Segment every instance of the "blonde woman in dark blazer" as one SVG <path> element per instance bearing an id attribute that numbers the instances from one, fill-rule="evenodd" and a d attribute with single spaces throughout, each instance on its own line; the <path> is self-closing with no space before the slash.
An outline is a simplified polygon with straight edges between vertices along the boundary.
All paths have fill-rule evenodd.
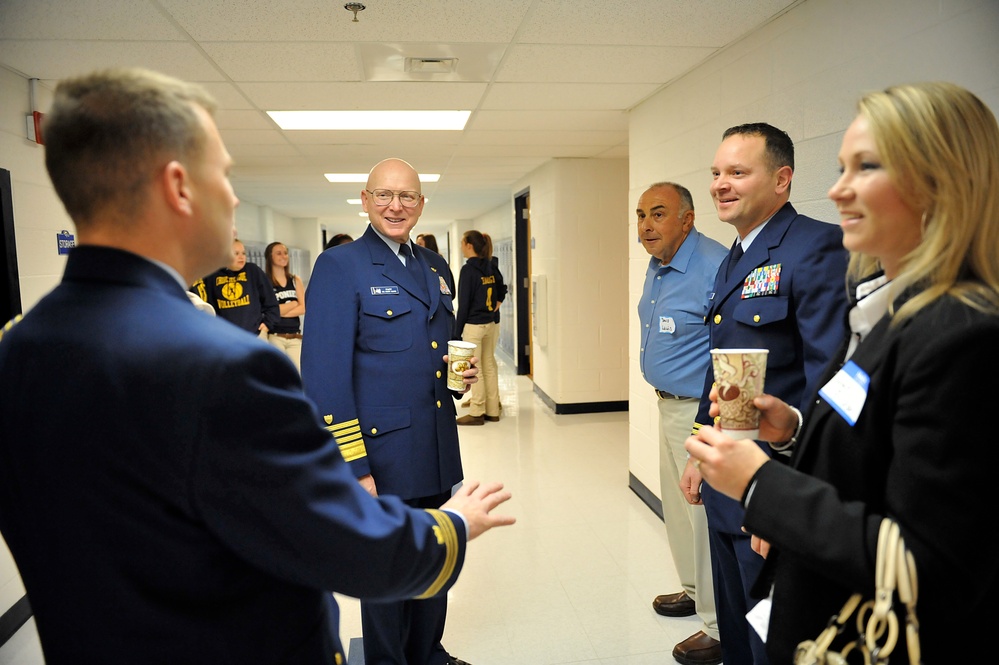
<path id="1" fill-rule="evenodd" d="M 989 387 L 999 373 L 999 356 L 993 350 L 999 335 L 999 127 L 992 112 L 974 94 L 948 83 L 895 86 L 861 98 L 857 117 L 845 133 L 839 158 L 842 174 L 828 194 L 840 210 L 845 246 L 851 251 L 851 333 L 820 382 L 797 438 L 798 416 L 784 403 L 766 395 L 756 402 L 765 415 L 760 437 L 777 443 L 798 439 L 789 465 L 768 457 L 752 440 L 733 441 L 715 429 L 703 428 L 686 446 L 708 483 L 746 506 L 745 528 L 754 535 L 754 547 L 768 558 L 756 592 L 773 591 L 767 647 L 773 665 L 791 663 L 797 643 L 817 636 L 853 592 L 872 597 L 879 525 L 885 515 L 897 521 L 918 568 L 920 637 L 923 663 L 992 661 L 991 641 L 969 631 L 969 618 L 994 616 L 993 601 L 999 591 L 999 559 L 983 542 L 983 519 L 999 510 L 999 498 L 993 488 L 998 455 L 992 427 L 980 432 L 969 417 L 988 403 Z M 909 662 L 903 629 L 889 663 Z"/>

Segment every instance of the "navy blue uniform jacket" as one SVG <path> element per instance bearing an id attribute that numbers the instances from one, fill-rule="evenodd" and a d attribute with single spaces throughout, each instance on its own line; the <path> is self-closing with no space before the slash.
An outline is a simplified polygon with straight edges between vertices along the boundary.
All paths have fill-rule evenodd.
<path id="1" fill-rule="evenodd" d="M 447 389 L 445 356 L 454 325 L 451 273 L 441 255 L 419 246 L 412 247 L 422 263 L 426 294 L 419 287 L 409 271 L 370 226 L 358 240 L 323 252 L 317 260 L 307 291 L 308 307 L 303 326 L 302 371 L 306 394 L 316 402 L 322 422 L 334 436 L 357 478 L 372 474 L 378 491 L 408 499 L 428 497 L 448 492 L 462 477 L 453 393 Z"/>
<path id="2" fill-rule="evenodd" d="M 848 256 L 842 245 L 842 233 L 839 227 L 798 214 L 790 203 L 786 203 L 769 221 L 725 279 L 727 259 L 720 266 L 707 316 L 710 333 L 710 348 L 765 348 L 769 350 L 764 391 L 799 407 L 815 384 L 847 333 L 845 310 L 847 305 L 845 274 Z M 705 482 L 702 487 L 703 500 L 711 528 L 727 533 L 742 535 L 743 510 L 738 503 L 715 491 Z M 696 422 L 710 425 L 708 393 L 713 381 L 713 372 L 709 367 Z"/>
<path id="3" fill-rule="evenodd" d="M 81 245 L 70 253 L 62 283 L 0 337 L 0 531 L 11 549 L 27 589 L 47 663 L 268 663 L 325 664 L 345 661 L 338 634 L 338 610 L 329 590 L 357 597 L 400 598 L 444 592 L 454 582 L 463 561 L 466 537 L 462 521 L 439 511 L 412 511 L 393 498 L 373 500 L 358 484 L 302 391 L 296 369 L 282 352 L 226 322 L 194 309 L 181 285 L 164 270 L 139 256 L 113 249 Z"/>

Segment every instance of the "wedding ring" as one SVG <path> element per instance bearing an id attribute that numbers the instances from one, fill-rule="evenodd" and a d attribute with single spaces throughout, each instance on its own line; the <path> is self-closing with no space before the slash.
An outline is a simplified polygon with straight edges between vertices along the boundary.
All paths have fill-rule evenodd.
<path id="1" fill-rule="evenodd" d="M 697 459 L 695 459 L 692 463 L 695 469 L 700 470 L 701 460 Z"/>

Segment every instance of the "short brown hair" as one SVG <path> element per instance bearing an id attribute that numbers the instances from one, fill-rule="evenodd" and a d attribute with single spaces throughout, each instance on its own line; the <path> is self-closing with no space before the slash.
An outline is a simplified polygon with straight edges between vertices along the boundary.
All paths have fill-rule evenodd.
<path id="1" fill-rule="evenodd" d="M 78 225 L 88 223 L 100 212 L 110 206 L 123 216 L 138 213 L 146 185 L 165 164 L 172 160 L 187 161 L 201 154 L 207 138 L 195 109 L 194 104 L 213 115 L 217 104 L 201 86 L 142 69 L 115 69 L 64 80 L 57 86 L 52 106 L 44 121 L 46 167 L 54 186 L 68 213 Z"/>

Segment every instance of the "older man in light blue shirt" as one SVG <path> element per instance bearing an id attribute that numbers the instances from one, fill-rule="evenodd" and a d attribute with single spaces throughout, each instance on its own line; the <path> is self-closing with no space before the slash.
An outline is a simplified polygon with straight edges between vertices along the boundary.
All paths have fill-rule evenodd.
<path id="1" fill-rule="evenodd" d="M 727 254 L 726 247 L 694 230 L 695 211 L 689 190 L 675 183 L 656 183 L 641 196 L 636 210 L 638 237 L 651 256 L 638 309 L 641 326 L 640 364 L 644 378 L 657 392 L 659 412 L 661 501 L 670 547 L 682 588 L 680 592 L 657 596 L 652 605 L 660 615 L 679 617 L 697 614 L 704 624 L 701 630 L 677 645 L 672 654 L 683 665 L 713 665 L 721 661 L 704 506 L 688 504 L 678 485 L 688 456 L 683 446 L 695 419 L 700 395 L 710 363 L 709 332 L 704 320 L 719 265 Z"/>

